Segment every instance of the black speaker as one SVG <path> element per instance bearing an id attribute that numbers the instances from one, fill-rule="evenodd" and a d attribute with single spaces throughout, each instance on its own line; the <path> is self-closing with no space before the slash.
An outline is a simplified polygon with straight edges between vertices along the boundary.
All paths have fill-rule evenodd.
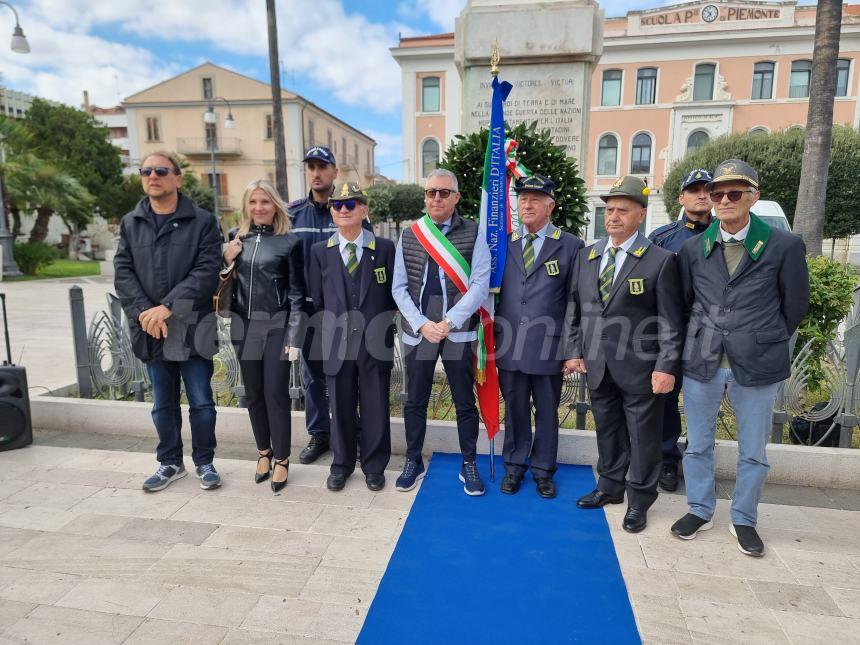
<path id="1" fill-rule="evenodd" d="M 33 439 L 29 398 L 26 371 L 24 367 L 4 365 L 0 367 L 0 451 L 9 450 L 23 447 L 32 443 Z"/>

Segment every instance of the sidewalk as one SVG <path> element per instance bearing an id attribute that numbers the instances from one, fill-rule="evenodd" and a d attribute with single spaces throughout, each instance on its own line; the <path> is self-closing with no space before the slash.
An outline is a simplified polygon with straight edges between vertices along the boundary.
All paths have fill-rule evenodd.
<path id="1" fill-rule="evenodd" d="M 155 465 L 151 452 L 136 452 L 126 436 L 112 441 L 101 434 L 105 449 L 41 445 L 0 454 L 0 643 L 152 643 L 166 640 L 183 643 L 322 643 L 354 641 L 416 494 L 393 491 L 394 472 L 388 471 L 386 491 L 368 492 L 360 476 L 351 477 L 344 493 L 332 494 L 324 488 L 327 466 L 291 464 L 289 487 L 279 496 L 252 481 L 253 461 L 219 458 L 216 463 L 226 482 L 220 490 L 202 492 L 192 474 L 158 494 L 143 494 L 139 484 Z M 686 510 L 682 495 L 662 495 L 650 513 L 647 531 L 633 536 L 620 529 L 624 505 L 607 507 L 607 516 L 643 640 L 649 643 L 855 643 L 860 632 L 860 513 L 846 510 L 762 504 L 761 531 L 767 545 L 766 557 L 756 561 L 739 553 L 727 529 L 727 502 L 720 500 L 715 528 L 688 543 L 671 537 L 667 528 Z M 74 443 L 74 436 L 55 432 L 36 441 Z M 220 454 L 239 454 L 247 447 L 227 446 Z"/>

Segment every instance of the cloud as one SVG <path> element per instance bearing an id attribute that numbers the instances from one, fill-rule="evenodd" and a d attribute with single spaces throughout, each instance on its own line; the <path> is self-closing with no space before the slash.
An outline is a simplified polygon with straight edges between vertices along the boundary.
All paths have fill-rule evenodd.
<path id="1" fill-rule="evenodd" d="M 413 16 L 417 13 L 424 15 L 432 22 L 439 27 L 442 32 L 454 32 L 454 22 L 466 4 L 466 0 L 410 0 L 399 4 L 398 13 L 403 17 Z"/>
<path id="2" fill-rule="evenodd" d="M 364 132 L 375 140 L 377 144 L 375 151 L 377 159 L 385 159 L 386 161 L 399 160 L 402 156 L 403 151 L 402 146 L 402 136 L 399 134 L 393 134 L 372 129 L 363 129 Z"/>

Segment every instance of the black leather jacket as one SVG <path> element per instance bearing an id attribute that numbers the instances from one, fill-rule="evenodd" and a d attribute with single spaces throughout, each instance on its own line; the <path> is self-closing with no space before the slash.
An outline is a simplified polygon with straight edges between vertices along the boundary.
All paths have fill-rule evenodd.
<path id="1" fill-rule="evenodd" d="M 303 308 L 306 292 L 302 242 L 296 234 L 275 235 L 271 226 L 254 226 L 242 239 L 243 250 L 235 260 L 236 283 L 234 287 L 231 310 L 245 319 L 250 319 L 252 314 L 261 312 L 273 316 L 283 311 L 287 313 L 287 344 L 292 347 L 300 347 L 303 333 Z"/>

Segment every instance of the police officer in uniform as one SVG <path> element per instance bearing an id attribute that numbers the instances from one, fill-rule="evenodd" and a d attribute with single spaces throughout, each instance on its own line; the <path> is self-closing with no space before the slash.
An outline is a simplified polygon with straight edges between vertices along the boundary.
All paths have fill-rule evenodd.
<path id="1" fill-rule="evenodd" d="M 686 240 L 703 232 L 712 221 L 712 204 L 706 184 L 712 180 L 711 173 L 707 169 L 698 168 L 690 171 L 683 179 L 678 201 L 682 208 L 678 219 L 653 231 L 648 237 L 654 244 L 677 254 Z M 678 443 L 681 433 L 681 419 L 678 406 L 682 380 L 679 377 L 673 390 L 664 397 L 664 407 L 662 445 L 663 461 L 658 486 L 669 492 L 674 492 L 678 486 L 678 464 L 681 459 Z"/>
<path id="2" fill-rule="evenodd" d="M 655 246 L 638 230 L 646 217 L 649 191 L 640 178 L 627 176 L 620 178 L 602 198 L 606 202 L 605 227 L 610 236 L 579 252 L 575 265 L 570 310 L 568 321 L 566 372 L 574 371 L 586 374 L 596 426 L 599 480 L 596 489 L 578 500 L 577 507 L 591 509 L 623 501 L 626 489 L 629 504 L 621 527 L 635 533 L 645 529 L 648 509 L 657 497 L 657 483 L 660 471 L 663 395 L 673 390 L 679 365 L 683 336 L 683 317 L 680 281 L 675 254 Z"/>
<path id="3" fill-rule="evenodd" d="M 771 425 L 773 407 L 781 382 L 790 375 L 790 338 L 808 311 L 809 281 L 804 245 L 799 235 L 772 228 L 750 212 L 760 195 L 758 173 L 743 160 L 729 159 L 718 165 L 708 186 L 718 219 L 703 234 L 685 242 L 679 256 L 686 309 L 689 318 L 683 358 L 683 396 L 687 425 L 687 448 L 683 459 L 689 512 L 673 525 L 670 532 L 681 539 L 694 539 L 698 531 L 711 528 L 716 505 L 714 481 L 714 444 L 717 416 L 723 396 L 727 393 L 737 416 L 738 457 L 736 482 L 731 505 L 729 530 L 737 540 L 739 550 L 749 556 L 762 557 L 765 545 L 756 531 L 758 502 L 769 470 L 766 447 Z"/>
<path id="4" fill-rule="evenodd" d="M 504 453 L 506 472 L 501 484 L 501 491 L 510 495 L 517 492 L 529 467 L 535 480 L 538 495 L 545 498 L 555 498 L 556 487 L 553 477 L 556 467 L 558 440 L 558 410 L 562 385 L 563 353 L 562 330 L 576 254 L 584 245 L 582 240 L 555 227 L 549 219 L 555 206 L 554 182 L 543 175 L 537 174 L 517 180 L 518 211 L 523 227 L 509 235 L 503 283 L 495 314 L 496 356 L 500 386 L 506 403 Z M 531 416 L 532 404 L 535 409 L 535 433 L 532 439 Z"/>
<path id="5" fill-rule="evenodd" d="M 391 294 L 395 249 L 392 241 L 377 237 L 361 226 L 367 215 L 367 193 L 354 183 L 345 183 L 329 199 L 333 219 L 339 230 L 328 241 L 315 244 L 312 249 L 310 293 L 317 311 L 322 313 L 319 334 L 324 370 L 332 406 L 331 444 L 333 459 L 327 486 L 332 491 L 342 490 L 355 468 L 359 435 L 357 412 L 360 407 L 363 429 L 360 433 L 361 465 L 369 490 L 380 491 L 385 485 L 384 471 L 390 457 L 389 391 L 393 357 L 395 303 Z"/>

